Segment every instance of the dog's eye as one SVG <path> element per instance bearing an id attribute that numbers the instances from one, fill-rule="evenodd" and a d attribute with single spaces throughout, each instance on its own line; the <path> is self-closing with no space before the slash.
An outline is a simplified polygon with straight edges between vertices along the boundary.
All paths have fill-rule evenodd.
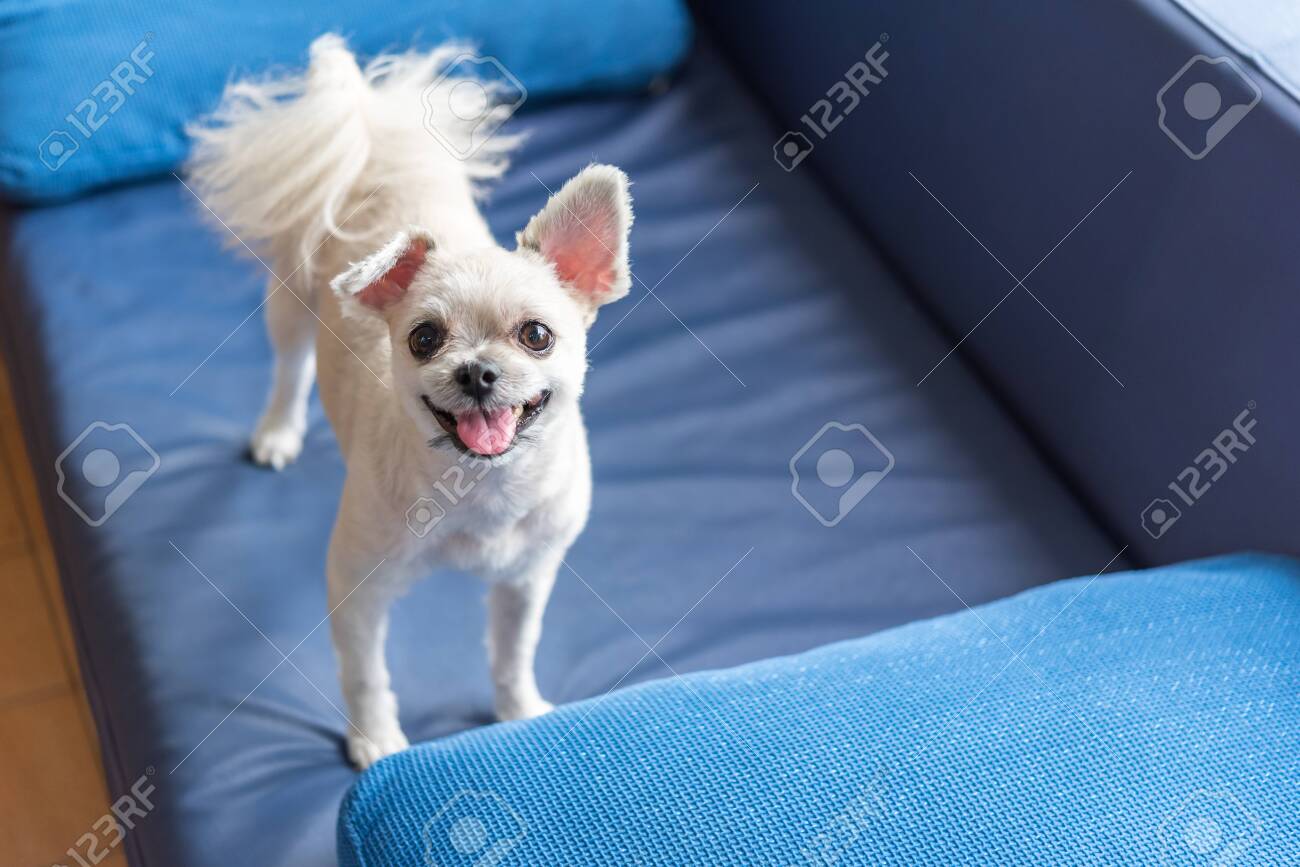
<path id="1" fill-rule="evenodd" d="M 549 349 L 553 342 L 553 336 L 547 326 L 537 321 L 529 321 L 520 327 L 519 338 L 522 345 L 534 352 L 543 352 Z"/>
<path id="2" fill-rule="evenodd" d="M 442 334 L 437 327 L 429 323 L 422 323 L 414 328 L 409 335 L 408 342 L 410 351 L 414 357 L 421 360 L 430 358 L 438 349 L 442 342 Z"/>

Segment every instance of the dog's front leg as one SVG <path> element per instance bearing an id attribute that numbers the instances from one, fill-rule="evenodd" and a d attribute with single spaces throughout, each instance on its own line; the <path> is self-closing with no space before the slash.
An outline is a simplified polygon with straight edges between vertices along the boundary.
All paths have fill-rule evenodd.
<path id="1" fill-rule="evenodd" d="M 329 599 L 332 637 L 338 659 L 342 689 L 349 713 L 348 729 L 346 737 L 349 758 L 360 769 L 365 769 L 379 759 L 407 748 L 409 744 L 399 725 L 396 697 L 390 686 L 390 677 L 384 655 L 389 607 L 395 595 L 395 576 L 381 574 L 388 564 L 383 564 L 369 571 L 359 567 L 332 545 L 328 565 Z"/>
<path id="2" fill-rule="evenodd" d="M 535 652 L 540 638 L 543 615 L 560 563 L 560 555 L 554 555 L 532 569 L 521 579 L 494 582 L 489 592 L 488 650 L 495 693 L 496 716 L 503 721 L 536 717 L 549 712 L 553 706 L 543 699 L 536 684 L 534 669 Z"/>

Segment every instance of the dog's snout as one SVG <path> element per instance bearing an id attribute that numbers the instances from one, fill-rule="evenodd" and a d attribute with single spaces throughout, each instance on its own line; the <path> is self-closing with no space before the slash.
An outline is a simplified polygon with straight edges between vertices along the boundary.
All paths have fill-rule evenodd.
<path id="1" fill-rule="evenodd" d="M 463 393 L 480 401 L 492 392 L 495 382 L 499 379 L 500 369 L 495 364 L 485 361 L 474 361 L 462 365 L 456 369 L 454 376 L 456 382 L 460 387 Z"/>

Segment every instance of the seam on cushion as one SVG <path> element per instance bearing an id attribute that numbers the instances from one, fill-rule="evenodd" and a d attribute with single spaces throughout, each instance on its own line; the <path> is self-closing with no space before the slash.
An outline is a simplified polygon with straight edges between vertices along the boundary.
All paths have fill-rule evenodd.
<path id="1" fill-rule="evenodd" d="M 389 769 L 394 763 L 395 759 L 381 761 L 362 773 L 345 794 L 340 806 L 339 829 L 347 836 L 353 850 L 355 867 L 367 867 L 368 862 L 365 856 L 365 844 L 373 832 L 378 821 L 371 806 L 376 798 L 386 791 L 391 780 Z M 358 818 L 356 804 L 363 804 L 365 808 L 363 817 Z"/>
<path id="2" fill-rule="evenodd" d="M 349 863 L 348 867 L 366 867 L 366 859 L 363 846 L 364 835 L 358 830 L 354 805 L 359 801 L 355 794 L 358 783 L 353 786 L 340 805 L 340 831 L 346 839 L 350 849 Z"/>

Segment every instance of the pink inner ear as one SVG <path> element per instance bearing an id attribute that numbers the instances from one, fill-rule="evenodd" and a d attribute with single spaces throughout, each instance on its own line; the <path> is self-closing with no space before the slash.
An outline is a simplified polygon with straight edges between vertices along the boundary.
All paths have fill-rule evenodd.
<path id="1" fill-rule="evenodd" d="M 410 245 L 387 272 L 377 280 L 367 285 L 358 295 L 360 302 L 379 311 L 401 299 L 405 294 L 419 269 L 424 263 L 427 252 L 427 242 L 422 239 L 414 239 Z"/>
<path id="2" fill-rule="evenodd" d="M 615 279 L 613 246 L 619 241 L 613 234 L 609 219 L 588 219 L 585 226 L 575 221 L 567 224 L 563 230 L 543 240 L 540 252 L 553 263 L 562 280 L 585 292 L 598 295 L 608 290 Z"/>

